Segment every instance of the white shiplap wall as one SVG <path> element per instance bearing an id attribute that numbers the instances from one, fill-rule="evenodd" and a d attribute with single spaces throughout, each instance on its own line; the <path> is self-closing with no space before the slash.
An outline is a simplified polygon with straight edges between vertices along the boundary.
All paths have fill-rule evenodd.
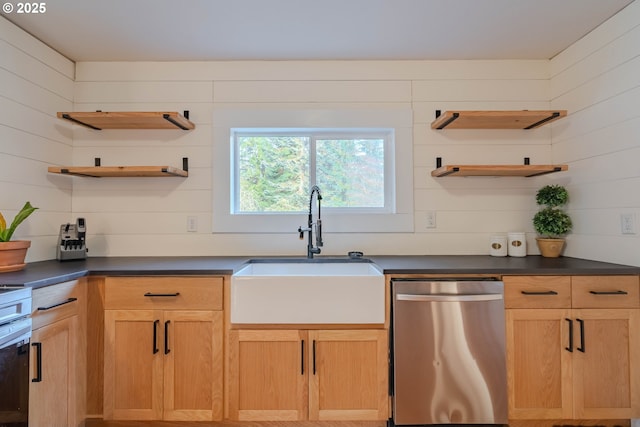
<path id="1" fill-rule="evenodd" d="M 550 61 L 284 61 L 120 63 L 87 62 L 76 64 L 73 84 L 74 65 L 4 20 L 0 18 L 0 102 L 5 113 L 0 119 L 0 160 L 3 166 L 0 181 L 4 195 L 0 208 L 5 211 L 21 204 L 25 195 L 43 208 L 20 232 L 35 241 L 30 260 L 53 258 L 58 225 L 81 215 L 88 218 L 89 244 L 92 256 L 155 255 L 303 254 L 305 242 L 297 240 L 297 219 L 293 221 L 291 234 L 211 234 L 212 181 L 216 165 L 228 160 L 212 158 L 212 144 L 228 143 L 214 140 L 215 110 L 227 107 L 279 109 L 301 108 L 314 109 L 361 107 L 411 109 L 413 113 L 413 186 L 404 190 L 414 195 L 414 233 L 375 234 L 327 233 L 323 254 L 341 254 L 356 248 L 370 254 L 488 254 L 488 238 L 493 232 L 527 231 L 529 253 L 537 253 L 531 221 L 536 208 L 533 198 L 536 189 L 549 182 L 569 185 L 576 231 L 570 236 L 566 255 L 640 265 L 638 236 L 620 236 L 619 213 L 638 213 L 638 136 L 638 39 L 639 6 L 636 2 L 563 53 Z M 569 118 L 537 130 L 432 131 L 429 127 L 436 109 L 538 109 L 551 107 L 570 110 Z M 193 131 L 92 131 L 54 119 L 55 111 L 70 110 L 189 110 L 197 128 Z M 190 178 L 87 179 L 47 175 L 47 164 L 92 165 L 94 157 L 102 157 L 102 164 L 179 164 L 182 157 L 190 158 Z M 527 156 L 535 163 L 569 162 L 571 172 L 535 178 L 430 178 L 437 155 L 452 163 L 519 163 Z M 425 229 L 425 211 L 437 213 L 437 229 Z M 198 217 L 198 233 L 186 233 L 186 218 L 191 215 Z M 604 236 L 604 245 L 593 243 Z"/>
<path id="2" fill-rule="evenodd" d="M 570 116 L 554 127 L 552 152 L 555 161 L 570 163 L 570 171 L 563 178 L 571 194 L 569 209 L 575 224 L 574 231 L 569 237 L 566 254 L 571 256 L 640 266 L 640 2 L 635 2 L 551 61 L 551 97 L 553 107 L 570 109 Z M 632 214 L 635 220 L 636 235 L 621 235 L 620 214 Z"/>
<path id="3" fill-rule="evenodd" d="M 47 165 L 60 164 L 70 159 L 72 154 L 72 134 L 69 128 L 61 125 L 55 117 L 56 111 L 73 109 L 74 73 L 75 65 L 65 58 L 16 27 L 4 18 L 0 17 L 0 210 L 9 223 L 27 200 L 40 209 L 22 224 L 14 235 L 14 239 L 32 240 L 32 245 L 26 257 L 29 262 L 55 258 L 55 245 L 60 224 L 70 220 L 72 208 L 72 183 L 47 173 Z"/>
<path id="4" fill-rule="evenodd" d="M 545 182 L 545 178 L 460 179 L 452 178 L 435 180 L 429 176 L 437 155 L 456 163 L 521 163 L 526 156 L 536 163 L 551 162 L 550 127 L 529 131 L 432 131 L 429 126 L 436 109 L 528 109 L 549 108 L 549 61 L 348 61 L 256 62 L 151 63 L 78 63 L 74 109 L 78 110 L 189 110 L 196 127 L 195 131 L 118 131 L 98 132 L 74 126 L 74 164 L 92 164 L 94 157 L 102 157 L 102 164 L 178 164 L 183 155 L 190 158 L 190 176 L 186 179 L 74 179 L 74 214 L 87 217 L 92 255 L 142 255 L 305 254 L 305 243 L 297 239 L 298 218 L 292 221 L 290 234 L 211 234 L 211 182 L 215 167 L 228 159 L 212 158 L 212 144 L 222 144 L 228 141 L 214 141 L 215 111 L 226 107 L 276 109 L 322 109 L 359 107 L 412 109 L 413 117 L 414 186 L 402 190 L 414 193 L 415 233 L 326 233 L 324 254 L 342 254 L 355 248 L 370 254 L 488 254 L 488 241 L 491 233 L 523 230 L 532 233 L 530 219 L 535 207 L 532 197 L 535 188 Z M 437 229 L 425 229 L 426 210 L 437 211 Z M 198 216 L 198 233 L 186 233 L 186 217 Z"/>

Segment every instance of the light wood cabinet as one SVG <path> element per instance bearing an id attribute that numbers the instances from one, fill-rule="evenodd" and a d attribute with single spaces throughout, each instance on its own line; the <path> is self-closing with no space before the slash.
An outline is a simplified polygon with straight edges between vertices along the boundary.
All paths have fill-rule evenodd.
<path id="1" fill-rule="evenodd" d="M 140 420 L 205 421 L 222 420 L 222 341 L 223 322 L 222 305 L 222 278 L 156 277 L 113 277 L 105 280 L 104 419 Z"/>
<path id="2" fill-rule="evenodd" d="M 353 420 L 383 420 L 388 418 L 388 379 L 387 330 L 231 330 L 230 335 L 230 354 L 229 397 L 230 417 L 235 420 L 246 421 Z"/>
<path id="3" fill-rule="evenodd" d="M 83 309 L 85 290 L 83 281 L 73 281 L 33 290 L 32 307 L 33 330 L 31 341 L 30 373 L 32 380 L 29 391 L 29 425 L 76 426 L 84 425 L 84 354 L 82 333 Z"/>
<path id="4" fill-rule="evenodd" d="M 637 276 L 516 276 L 504 277 L 505 289 L 508 376 L 509 392 L 509 419 L 627 419 L 640 417 L 639 339 L 640 315 L 639 284 Z"/>
<path id="5" fill-rule="evenodd" d="M 310 354 L 312 367 L 309 371 L 309 420 L 380 420 L 388 418 L 388 355 L 387 330 L 320 330 L 318 331 L 309 331 L 309 344 L 312 348 Z"/>

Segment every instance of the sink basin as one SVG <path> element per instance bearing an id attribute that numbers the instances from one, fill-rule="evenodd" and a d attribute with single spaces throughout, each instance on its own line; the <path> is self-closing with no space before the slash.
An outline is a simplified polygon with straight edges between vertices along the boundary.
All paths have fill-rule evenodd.
<path id="1" fill-rule="evenodd" d="M 328 259 L 266 259 L 252 260 L 231 277 L 231 323 L 238 324 L 354 324 L 380 324 L 385 322 L 385 287 L 384 276 L 375 264 L 365 260 Z"/>

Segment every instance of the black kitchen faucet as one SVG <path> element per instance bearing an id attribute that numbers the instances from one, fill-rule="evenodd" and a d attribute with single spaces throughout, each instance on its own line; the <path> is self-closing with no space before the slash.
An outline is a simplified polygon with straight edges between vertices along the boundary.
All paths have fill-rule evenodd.
<path id="1" fill-rule="evenodd" d="M 308 222 L 307 228 L 303 229 L 301 226 L 297 229 L 300 234 L 299 238 L 302 240 L 305 232 L 308 232 L 307 258 L 312 259 L 315 254 L 319 254 L 323 245 L 322 236 L 321 213 L 321 202 L 322 198 L 320 188 L 315 184 L 311 189 L 310 197 L 309 201 Z M 312 211 L 314 192 L 317 196 L 318 216 L 316 221 L 314 224 Z M 313 229 L 314 225 L 316 229 L 316 248 L 313 244 Z"/>

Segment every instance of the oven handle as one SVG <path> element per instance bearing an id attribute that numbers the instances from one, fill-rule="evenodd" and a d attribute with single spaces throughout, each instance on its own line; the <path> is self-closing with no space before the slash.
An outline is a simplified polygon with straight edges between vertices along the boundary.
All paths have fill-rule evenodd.
<path id="1" fill-rule="evenodd" d="M 66 300 L 62 302 L 48 306 L 44 307 L 38 307 L 37 310 L 40 311 L 46 311 L 63 305 L 68 304 L 72 302 L 77 301 L 77 298 L 71 297 Z"/>
<path id="2" fill-rule="evenodd" d="M 31 380 L 33 382 L 42 382 L 42 343 L 38 342 L 35 342 L 31 344 L 31 345 L 36 348 L 36 377 Z"/>
<path id="3" fill-rule="evenodd" d="M 396 300 L 401 301 L 435 302 L 473 302 L 482 301 L 503 300 L 503 294 L 433 294 L 427 295 L 405 294 L 396 294 Z"/>

